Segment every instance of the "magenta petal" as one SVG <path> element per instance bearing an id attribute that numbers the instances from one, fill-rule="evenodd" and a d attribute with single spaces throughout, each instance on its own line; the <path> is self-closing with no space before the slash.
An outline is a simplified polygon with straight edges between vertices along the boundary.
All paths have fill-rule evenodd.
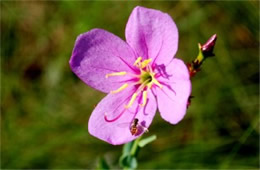
<path id="1" fill-rule="evenodd" d="M 167 14 L 157 10 L 140 7 L 136 7 L 132 12 L 127 23 L 125 33 L 127 43 L 137 52 L 137 55 L 146 58 L 151 58 L 158 64 L 168 64 L 175 54 L 177 50 L 178 46 L 178 30 L 176 26 L 171 17 Z"/>
<path id="2" fill-rule="evenodd" d="M 178 123 L 184 116 L 186 112 L 188 97 L 190 96 L 191 90 L 191 82 L 189 76 L 188 70 L 186 66 L 182 60 L 178 59 L 173 59 L 171 63 L 166 67 L 166 71 L 169 76 L 169 79 L 164 78 L 160 77 L 159 81 L 165 84 L 168 84 L 168 87 L 164 85 L 162 89 L 156 88 L 155 92 L 157 97 L 158 107 L 162 118 L 171 123 L 174 124 Z"/>
<path id="3" fill-rule="evenodd" d="M 123 84 L 121 83 L 117 83 L 127 79 L 127 76 L 118 76 L 106 78 L 105 75 L 109 73 L 115 72 L 119 72 L 123 71 L 132 72 L 132 69 L 129 67 L 135 62 L 135 56 L 130 46 L 118 37 L 104 30 L 100 29 L 94 29 L 90 31 L 83 34 L 79 35 L 75 43 L 75 46 L 69 63 L 74 73 L 83 81 L 90 86 L 94 88 L 103 92 L 109 92 L 118 88 Z"/>
<path id="4" fill-rule="evenodd" d="M 116 94 L 108 94 L 96 107 L 92 113 L 88 125 L 88 129 L 90 134 L 113 145 L 118 145 L 126 143 L 136 138 L 143 133 L 143 132 L 137 136 L 133 136 L 130 132 L 130 125 L 136 113 L 136 118 L 138 118 L 140 123 L 142 123 L 145 127 L 149 127 L 152 121 L 156 111 L 157 106 L 155 98 L 150 91 L 148 99 L 149 97 L 148 103 L 145 108 L 139 106 L 137 110 L 138 103 L 137 100 L 132 107 L 124 112 L 120 118 L 113 122 L 107 122 L 104 118 L 104 114 L 107 113 L 108 119 L 112 119 L 118 116 L 124 110 L 124 106 L 128 103 L 130 95 L 135 91 L 130 88 Z"/>

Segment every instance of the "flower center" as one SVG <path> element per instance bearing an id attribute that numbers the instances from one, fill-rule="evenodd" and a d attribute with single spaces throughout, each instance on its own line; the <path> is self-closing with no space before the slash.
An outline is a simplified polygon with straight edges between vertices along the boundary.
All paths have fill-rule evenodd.
<path id="1" fill-rule="evenodd" d="M 141 72 L 140 78 L 140 82 L 143 83 L 147 83 L 147 84 L 151 82 L 152 82 L 153 76 L 152 77 L 151 73 L 147 72 L 143 72 L 142 74 Z"/>
<path id="2" fill-rule="evenodd" d="M 139 105 L 143 107 L 147 104 L 147 90 L 152 88 L 154 84 L 156 86 L 157 86 L 161 88 L 163 87 L 161 83 L 156 79 L 156 73 L 154 73 L 152 68 L 150 64 L 152 60 L 153 59 L 147 59 L 142 61 L 142 57 L 138 57 L 133 65 L 139 69 L 139 72 L 135 74 L 126 72 L 125 71 L 106 74 L 106 78 L 108 78 L 111 76 L 123 76 L 128 74 L 129 75 L 134 77 L 135 78 L 138 80 L 132 83 L 126 83 L 117 89 L 110 92 L 110 93 L 114 94 L 120 92 L 128 87 L 132 85 L 138 85 L 138 86 L 137 90 L 133 93 L 130 100 L 126 106 L 125 104 L 125 109 L 126 109 L 130 108 L 133 104 L 138 95 L 138 94 L 142 93 L 142 103 L 140 104 Z M 121 114 L 112 120 L 108 120 L 106 116 L 105 114 L 105 120 L 109 122 L 117 120 L 121 115 Z"/>

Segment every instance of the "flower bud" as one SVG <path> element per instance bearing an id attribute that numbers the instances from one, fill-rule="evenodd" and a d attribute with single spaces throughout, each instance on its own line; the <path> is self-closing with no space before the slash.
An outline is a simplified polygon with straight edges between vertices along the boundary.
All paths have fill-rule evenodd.
<path id="1" fill-rule="evenodd" d="M 188 63 L 187 66 L 189 71 L 190 77 L 191 77 L 195 76 L 198 71 L 199 73 L 202 64 L 206 58 L 211 57 L 216 55 L 213 52 L 214 47 L 217 39 L 217 35 L 215 33 L 214 35 L 210 37 L 206 43 L 202 45 L 199 42 L 198 45 L 199 52 L 197 58 L 192 61 L 192 63 Z"/>
<path id="2" fill-rule="evenodd" d="M 214 55 L 213 51 L 217 38 L 217 34 L 214 34 L 214 35 L 210 37 L 210 38 L 205 44 L 201 45 L 200 44 L 202 52 L 205 58 L 208 57 L 215 56 L 215 53 Z"/>

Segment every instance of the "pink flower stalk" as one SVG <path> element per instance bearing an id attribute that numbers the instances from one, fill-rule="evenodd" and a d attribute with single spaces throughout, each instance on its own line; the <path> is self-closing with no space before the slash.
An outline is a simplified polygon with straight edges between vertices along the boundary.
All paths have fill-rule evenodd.
<path id="1" fill-rule="evenodd" d="M 98 90 L 109 94 L 95 107 L 90 117 L 88 125 L 88 129 L 90 134 L 113 145 L 123 144 L 133 140 L 144 133 L 150 125 L 155 115 L 158 106 L 162 118 L 174 125 L 182 120 L 186 112 L 187 102 L 191 92 L 191 84 L 188 69 L 182 60 L 173 58 L 176 53 L 178 46 L 178 31 L 175 24 L 169 15 L 157 10 L 140 7 L 135 7 L 130 16 L 125 30 L 126 42 L 113 34 L 101 29 L 94 29 L 80 35 L 78 37 L 69 63 L 73 72 L 84 82 L 88 85 Z"/>

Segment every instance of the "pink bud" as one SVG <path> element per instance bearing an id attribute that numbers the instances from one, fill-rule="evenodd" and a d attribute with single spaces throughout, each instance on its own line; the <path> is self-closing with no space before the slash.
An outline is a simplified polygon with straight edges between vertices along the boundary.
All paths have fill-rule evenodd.
<path id="1" fill-rule="evenodd" d="M 217 38 L 217 34 L 214 34 L 206 43 L 201 46 L 201 48 L 202 52 L 205 57 L 215 56 L 215 53 L 214 55 L 213 51 Z"/>

